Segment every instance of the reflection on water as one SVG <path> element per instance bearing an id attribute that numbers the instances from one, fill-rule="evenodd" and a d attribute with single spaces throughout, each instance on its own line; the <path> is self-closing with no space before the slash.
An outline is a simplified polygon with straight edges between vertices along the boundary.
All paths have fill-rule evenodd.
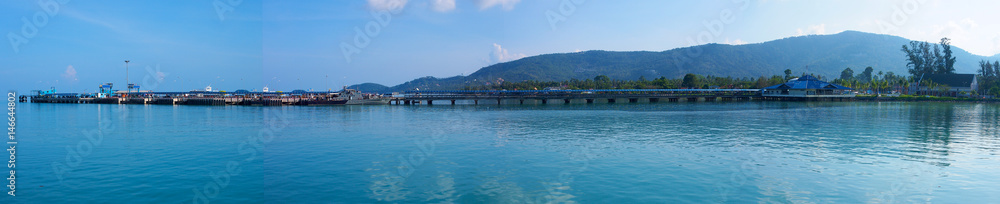
<path id="1" fill-rule="evenodd" d="M 457 122 L 471 125 L 476 131 L 456 130 L 458 135 L 480 148 L 466 153 L 483 153 L 483 156 L 463 155 L 458 157 L 475 157 L 474 161 L 462 160 L 456 162 L 479 167 L 467 171 L 430 174 L 430 178 L 447 178 L 447 195 L 434 192 L 403 196 L 397 201 L 425 201 L 493 203 L 538 203 L 588 201 L 597 202 L 701 201 L 716 202 L 904 202 L 962 198 L 954 193 L 959 187 L 984 192 L 998 185 L 995 179 L 987 181 L 970 178 L 953 178 L 956 171 L 971 171 L 985 174 L 997 172 L 982 166 L 997 168 L 997 119 L 1000 109 L 994 104 L 904 103 L 763 103 L 674 104 L 663 105 L 430 107 L 416 107 L 418 111 L 436 110 L 468 112 L 473 116 Z M 406 181 L 408 188 L 420 189 L 422 181 Z M 973 152 L 980 153 L 980 161 L 963 160 Z M 970 164 L 978 168 L 952 167 L 957 163 Z M 940 189 L 950 184 L 956 189 Z"/>
<path id="2" fill-rule="evenodd" d="M 979 137 L 976 141 L 983 141 L 984 144 L 980 145 L 973 145 L 973 148 L 981 148 L 984 150 L 992 152 L 999 152 L 996 150 L 1000 149 L 1000 108 L 996 108 L 995 106 L 977 105 L 973 112 L 975 117 L 982 122 L 972 125 L 978 125 L 979 134 L 970 135 L 973 137 Z"/>
<path id="3" fill-rule="evenodd" d="M 965 121 L 970 118 L 966 114 L 956 115 L 954 105 L 946 105 L 930 104 L 910 108 L 910 131 L 907 138 L 907 146 L 903 151 L 904 159 L 915 161 L 919 161 L 928 162 L 934 165 L 945 166 L 949 166 L 948 157 L 952 134 L 955 128 L 956 119 L 964 123 L 977 122 L 979 121 Z"/>
<path id="4" fill-rule="evenodd" d="M 128 194 L 120 200 L 142 203 L 167 203 L 189 199 L 192 188 L 202 188 L 229 161 L 241 161 L 242 173 L 230 177 L 227 187 L 220 189 L 214 201 L 298 203 L 757 203 L 988 203 L 1000 200 L 1000 138 L 1000 104 L 944 103 L 783 102 L 708 102 L 694 103 L 545 105 L 280 107 L 291 122 L 268 143 L 260 145 L 254 162 L 246 162 L 238 148 L 266 124 L 262 113 L 270 107 L 125 106 L 42 104 L 26 105 L 19 121 L 28 136 L 22 143 L 25 149 L 24 172 L 43 172 L 27 175 L 17 182 L 45 184 L 46 188 L 26 189 L 24 196 L 55 203 L 61 198 L 82 202 L 107 201 L 98 199 Z M 60 186 L 50 170 L 53 162 L 63 162 L 68 152 L 62 148 L 82 140 L 78 132 L 106 122 L 118 128 L 105 132 L 105 141 L 75 169 L 73 179 L 102 185 L 79 190 Z M 41 191 L 61 196 L 43 198 Z M 114 114 L 116 110 L 126 110 L 128 114 Z"/>

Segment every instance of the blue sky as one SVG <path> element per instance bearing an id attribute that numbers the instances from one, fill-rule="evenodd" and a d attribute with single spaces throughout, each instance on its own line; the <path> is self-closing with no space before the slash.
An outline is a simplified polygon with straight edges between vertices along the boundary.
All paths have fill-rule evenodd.
<path id="1" fill-rule="evenodd" d="M 298 1 L 209 0 L 201 1 L 0 1 L 0 32 L 7 39 L 0 47 L 0 88 L 24 91 L 54 86 L 62 92 L 93 92 L 100 83 L 113 82 L 118 88 L 125 85 L 125 60 L 129 59 L 129 81 L 159 91 L 193 90 L 212 85 L 216 90 L 259 89 L 266 85 L 277 90 L 307 89 L 322 90 L 366 82 L 394 85 L 423 76 L 446 77 L 469 74 L 485 66 L 533 55 L 591 50 L 633 51 L 638 50 L 659 51 L 708 43 L 740 44 L 762 42 L 806 34 L 832 34 L 847 30 L 887 34 L 935 42 L 942 37 L 952 38 L 955 45 L 980 56 L 1000 53 L 999 1 L 890 0 L 882 1 L 794 1 L 790 0 L 746 1 L 725 1 L 489 0 L 386 0 Z"/>

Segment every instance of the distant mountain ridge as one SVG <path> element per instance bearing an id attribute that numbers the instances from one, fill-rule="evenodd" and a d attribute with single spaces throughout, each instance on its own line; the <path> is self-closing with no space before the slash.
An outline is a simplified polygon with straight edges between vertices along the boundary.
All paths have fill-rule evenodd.
<path id="1" fill-rule="evenodd" d="M 896 36 L 850 31 L 845 31 L 838 34 L 799 36 L 759 43 L 739 45 L 711 44 L 672 49 L 660 52 L 640 51 L 617 52 L 609 51 L 587 51 L 583 52 L 546 54 L 528 57 L 513 61 L 487 66 L 470 75 L 445 78 L 423 77 L 391 87 L 383 88 L 369 83 L 363 84 L 370 88 L 377 88 L 387 91 L 460 89 L 464 87 L 507 81 L 535 80 L 540 81 L 560 81 L 574 79 L 584 80 L 599 75 L 606 75 L 614 79 L 626 79 L 633 80 L 642 77 L 649 79 L 662 77 L 679 78 L 688 73 L 719 76 L 752 77 L 782 75 L 785 69 L 791 69 L 794 74 L 813 73 L 832 78 L 838 77 L 843 69 L 849 67 L 858 72 L 869 66 L 874 67 L 876 71 L 893 72 L 898 75 L 907 75 L 905 56 L 900 50 L 902 45 L 908 44 L 911 40 Z M 975 73 L 978 68 L 978 62 L 983 59 L 995 60 L 1000 59 L 1000 54 L 989 57 L 974 55 L 953 45 L 954 56 L 958 59 L 955 66 L 958 73 Z"/>
<path id="2" fill-rule="evenodd" d="M 345 88 L 349 89 L 353 89 L 362 91 L 367 92 L 382 92 L 389 91 L 390 87 L 375 83 L 364 83 L 362 84 L 352 85 Z"/>

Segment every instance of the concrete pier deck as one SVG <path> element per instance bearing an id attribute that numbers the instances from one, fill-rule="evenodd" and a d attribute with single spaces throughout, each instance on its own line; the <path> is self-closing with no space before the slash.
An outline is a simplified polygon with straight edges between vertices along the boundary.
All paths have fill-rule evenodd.
<path id="1" fill-rule="evenodd" d="M 519 90 L 509 91 L 505 90 L 473 91 L 408 91 L 401 94 L 393 93 L 393 97 L 383 97 L 389 100 L 389 104 L 402 105 L 424 104 L 429 105 L 545 105 L 568 104 L 617 104 L 640 103 L 690 102 L 736 101 L 767 100 L 779 100 L 774 98 L 763 97 L 759 89 L 603 89 L 599 90 Z M 80 95 L 67 94 L 31 97 L 31 103 L 86 103 L 109 104 L 146 104 L 169 105 L 206 105 L 213 106 L 236 105 L 262 106 L 307 105 L 309 100 L 330 97 L 331 92 L 309 92 L 289 93 L 259 92 L 238 94 L 217 92 L 153 92 L 142 97 L 124 98 L 120 97 L 94 98 L 79 97 Z"/>
<path id="2" fill-rule="evenodd" d="M 411 91 L 405 92 L 404 97 L 394 99 L 391 104 L 403 105 L 418 104 L 436 105 L 441 104 L 470 104 L 490 104 L 494 105 L 515 104 L 535 105 L 548 104 L 596 104 L 609 103 L 614 104 L 635 103 L 681 102 L 706 101 L 744 101 L 761 99 L 760 91 L 756 89 L 604 89 L 600 90 L 538 90 L 506 91 Z"/>

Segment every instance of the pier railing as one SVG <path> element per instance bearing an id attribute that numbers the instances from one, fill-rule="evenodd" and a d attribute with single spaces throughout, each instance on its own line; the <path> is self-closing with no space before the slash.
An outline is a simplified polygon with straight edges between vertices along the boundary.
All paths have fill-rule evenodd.
<path id="1" fill-rule="evenodd" d="M 435 100 L 449 101 L 454 104 L 459 100 L 471 100 L 473 104 L 478 104 L 482 101 L 495 104 L 530 104 L 565 103 L 582 103 L 607 102 L 611 103 L 634 102 L 679 101 L 689 101 L 693 100 L 704 101 L 727 100 L 751 100 L 760 96 L 760 91 L 756 89 L 599 89 L 595 90 L 473 90 L 451 91 L 405 91 L 403 97 L 393 100 L 397 104 L 408 104 L 425 102 L 432 105 Z"/>
<path id="2" fill-rule="evenodd" d="M 405 99 L 446 98 L 486 98 L 509 97 L 517 98 L 528 97 L 556 98 L 561 97 L 594 98 L 592 97 L 676 97 L 699 96 L 707 97 L 714 96 L 724 97 L 731 96 L 760 96 L 760 89 L 601 89 L 599 90 L 517 90 L 485 91 L 407 91 L 403 97 Z"/>
<path id="3" fill-rule="evenodd" d="M 449 101 L 452 105 L 459 101 L 466 100 L 473 104 L 480 104 L 480 100 L 486 104 L 530 104 L 569 103 L 625 103 L 671 101 L 706 101 L 729 100 L 752 100 L 761 98 L 760 90 L 756 89 L 597 89 L 593 90 L 459 90 L 437 91 L 407 91 L 393 97 L 381 97 L 397 104 L 407 104 L 424 103 L 431 104 L 435 101 Z M 90 103 L 113 104 L 153 104 L 178 105 L 309 105 L 308 100 L 326 100 L 333 97 L 333 92 L 206 92 L 147 92 L 142 95 L 135 95 L 127 97 L 94 97 L 89 95 L 66 93 L 34 96 L 30 99 L 36 103 Z"/>

